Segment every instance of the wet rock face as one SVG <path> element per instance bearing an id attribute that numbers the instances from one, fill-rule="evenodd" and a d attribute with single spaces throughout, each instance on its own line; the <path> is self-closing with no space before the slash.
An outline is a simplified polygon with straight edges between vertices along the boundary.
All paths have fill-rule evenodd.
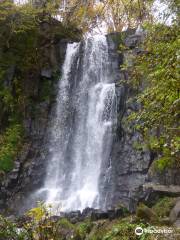
<path id="1" fill-rule="evenodd" d="M 3 212 L 10 211 L 14 212 L 21 208 L 28 197 L 34 190 L 39 188 L 43 183 L 44 178 L 45 174 L 45 169 L 47 153 L 47 132 L 49 120 L 52 116 L 50 116 L 50 110 L 53 105 L 53 101 L 48 99 L 37 101 L 31 106 L 27 106 L 27 115 L 23 122 L 25 130 L 25 142 L 20 153 L 16 160 L 14 165 L 14 169 L 5 176 L 0 176 L 0 211 Z M 51 47 L 51 49 L 47 50 L 47 54 L 53 58 L 51 64 L 55 69 L 49 67 L 46 69 L 41 69 L 40 74 L 32 73 L 31 80 L 27 79 L 26 87 L 29 92 L 33 89 L 33 96 L 38 100 L 38 94 L 42 87 L 42 82 L 44 79 L 49 81 L 56 85 L 56 82 L 52 73 L 56 70 L 57 65 L 60 66 L 63 61 L 66 50 L 67 40 L 62 40 Z M 10 84 L 14 70 L 13 71 L 13 66 L 7 74 L 7 84 Z M 32 88 L 31 82 L 35 83 Z M 60 51 L 54 51 L 54 49 L 58 49 Z M 53 87 L 56 89 L 56 86 Z"/>
<path id="2" fill-rule="evenodd" d="M 114 139 L 109 164 L 109 174 L 107 178 L 107 174 L 101 177 L 100 184 L 105 187 L 101 189 L 102 204 L 104 208 L 115 206 L 121 203 L 125 205 L 130 211 L 134 211 L 138 200 L 139 187 L 145 182 L 150 163 L 151 163 L 151 155 L 149 151 L 141 148 L 138 151 L 135 147 L 136 144 L 143 141 L 141 136 L 137 132 L 133 130 L 133 126 L 130 126 L 126 119 L 133 111 L 137 111 L 140 107 L 136 102 L 130 101 L 130 98 L 134 97 L 134 93 L 126 83 L 128 80 L 128 71 L 122 70 L 119 71 L 119 66 L 125 63 L 131 66 L 133 63 L 133 58 L 137 56 L 138 48 L 138 44 L 140 43 L 142 36 L 130 33 L 121 41 L 129 49 L 119 54 L 117 52 L 119 43 L 119 39 L 123 36 L 116 34 L 112 34 L 108 36 L 109 50 L 112 51 L 111 57 L 113 69 L 112 72 L 116 72 L 117 77 L 116 88 L 117 105 L 118 119 L 114 134 Z"/>

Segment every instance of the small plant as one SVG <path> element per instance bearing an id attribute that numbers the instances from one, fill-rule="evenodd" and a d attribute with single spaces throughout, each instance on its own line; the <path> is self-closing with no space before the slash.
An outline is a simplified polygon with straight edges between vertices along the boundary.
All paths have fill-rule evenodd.
<path id="1" fill-rule="evenodd" d="M 130 240 L 135 240 L 142 239 L 135 234 L 135 230 L 137 226 L 137 225 L 137 224 L 130 223 L 126 221 L 124 223 L 123 221 L 118 224 L 114 226 L 113 226 L 112 230 L 109 231 L 103 238 L 103 240 L 127 240 L 132 239 Z M 143 225 L 142 223 L 138 225 L 138 226 L 143 227 L 144 227 L 144 223 Z M 145 239 L 147 239 L 146 237 Z"/>
<path id="2" fill-rule="evenodd" d="M 19 124 L 14 124 L 7 128 L 4 134 L 2 135 L 0 135 L 0 170 L 6 172 L 10 171 L 13 167 L 13 162 L 18 153 L 18 151 L 21 145 L 22 139 L 22 126 Z"/>
<path id="3" fill-rule="evenodd" d="M 3 240 L 33 240 L 30 236 L 28 232 L 23 228 L 24 229 L 19 229 L 16 224 L 11 222 L 4 218 L 5 217 L 0 216 L 0 239 Z"/>
<path id="4" fill-rule="evenodd" d="M 24 228 L 29 232 L 32 237 L 32 239 L 43 240 L 53 239 L 56 240 L 57 238 L 57 226 L 56 222 L 51 220 L 52 214 L 51 208 L 52 209 L 51 205 L 46 206 L 44 203 L 40 202 L 39 202 L 37 207 L 32 209 L 27 212 L 27 216 L 31 218 L 31 221 L 28 221 L 28 223 L 24 224 Z"/>
<path id="5" fill-rule="evenodd" d="M 165 169 L 170 168 L 173 166 L 173 162 L 171 158 L 169 157 L 164 157 L 166 156 L 162 157 L 158 159 L 154 162 L 154 165 L 155 169 L 159 171 L 159 172 L 163 172 Z"/>
<path id="6" fill-rule="evenodd" d="M 92 228 L 94 224 L 92 222 L 88 221 L 81 223 L 77 226 L 77 229 L 82 239 L 85 239 L 86 235 L 89 234 L 92 229 Z"/>

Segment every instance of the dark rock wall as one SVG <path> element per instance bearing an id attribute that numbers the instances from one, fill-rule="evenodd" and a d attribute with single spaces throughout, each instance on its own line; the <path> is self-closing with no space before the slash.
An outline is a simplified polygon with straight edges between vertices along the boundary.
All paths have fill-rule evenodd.
<path id="1" fill-rule="evenodd" d="M 32 91 L 33 100 L 31 105 L 27 107 L 26 114 L 24 121 L 25 137 L 25 141 L 22 150 L 19 154 L 18 158 L 16 159 L 14 169 L 10 172 L 7 175 L 0 183 L 0 210 L 3 212 L 9 212 L 13 212 L 20 208 L 28 197 L 29 194 L 42 185 L 45 174 L 45 170 L 47 150 L 47 132 L 51 109 L 53 105 L 56 94 L 57 84 L 59 76 L 57 77 L 53 75 L 57 70 L 60 72 L 60 67 L 64 58 L 66 50 L 67 40 L 61 40 L 60 42 L 51 44 L 50 46 L 44 48 L 44 54 L 47 55 L 49 64 L 44 67 L 38 72 L 33 72 L 26 76 L 26 86 L 28 94 Z M 53 96 L 51 98 L 41 99 L 41 93 L 43 81 L 48 81 L 53 87 Z M 46 56 L 42 56 L 46 59 Z M 32 87 L 32 81 L 34 84 Z"/>
<path id="2" fill-rule="evenodd" d="M 136 57 L 138 50 L 138 44 L 141 40 L 141 36 L 137 35 L 132 31 L 131 31 L 122 38 L 122 34 L 114 34 L 108 35 L 109 50 L 111 53 L 112 64 L 114 71 L 111 73 L 117 75 L 116 87 L 117 105 L 117 125 L 114 130 L 114 140 L 109 163 L 107 167 L 109 170 L 108 174 L 101 176 L 100 185 L 105 186 L 106 187 L 101 188 L 102 206 L 105 208 L 110 208 L 119 204 L 123 204 L 132 211 L 134 210 L 138 199 L 137 195 L 140 187 L 145 181 L 151 160 L 151 153 L 147 150 L 137 150 L 134 146 L 136 142 L 142 141 L 141 136 L 127 123 L 126 118 L 134 111 L 138 110 L 139 107 L 137 103 L 130 100 L 134 97 L 134 93 L 128 85 L 128 71 L 122 70 L 120 66 L 124 64 L 131 65 L 134 57 Z M 118 53 L 118 52 L 119 44 L 124 44 L 129 49 Z"/>

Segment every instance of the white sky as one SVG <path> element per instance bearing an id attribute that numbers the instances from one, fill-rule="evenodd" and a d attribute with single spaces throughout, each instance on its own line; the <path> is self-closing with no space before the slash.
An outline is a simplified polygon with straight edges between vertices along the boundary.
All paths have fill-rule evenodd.
<path id="1" fill-rule="evenodd" d="M 161 0 L 156 0 L 154 4 L 153 5 L 153 9 L 152 9 L 154 17 L 158 20 L 156 21 L 163 22 L 164 22 L 164 19 L 167 25 L 171 25 L 172 21 L 175 16 L 174 16 L 171 14 L 167 4 L 161 2 Z M 170 14 L 169 15 L 166 20 L 165 20 L 164 18 L 166 14 Z"/>
<path id="2" fill-rule="evenodd" d="M 23 4 L 28 2 L 28 0 L 14 0 L 14 3 L 19 4 Z"/>

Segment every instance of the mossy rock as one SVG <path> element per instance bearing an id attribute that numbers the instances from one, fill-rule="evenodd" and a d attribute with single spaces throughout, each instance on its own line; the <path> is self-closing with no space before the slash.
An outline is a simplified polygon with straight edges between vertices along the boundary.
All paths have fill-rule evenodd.
<path id="1" fill-rule="evenodd" d="M 143 204 L 140 204 L 137 209 L 136 214 L 137 218 L 138 218 L 145 221 L 147 223 L 155 223 L 153 224 L 159 223 L 159 219 L 157 215 L 154 210 L 150 208 Z"/>
<path id="2" fill-rule="evenodd" d="M 175 204 L 176 200 L 176 198 L 164 197 L 160 199 L 159 199 L 156 204 L 152 207 L 153 211 L 157 214 L 158 217 L 163 218 L 168 217 L 170 213 L 171 210 Z"/>

